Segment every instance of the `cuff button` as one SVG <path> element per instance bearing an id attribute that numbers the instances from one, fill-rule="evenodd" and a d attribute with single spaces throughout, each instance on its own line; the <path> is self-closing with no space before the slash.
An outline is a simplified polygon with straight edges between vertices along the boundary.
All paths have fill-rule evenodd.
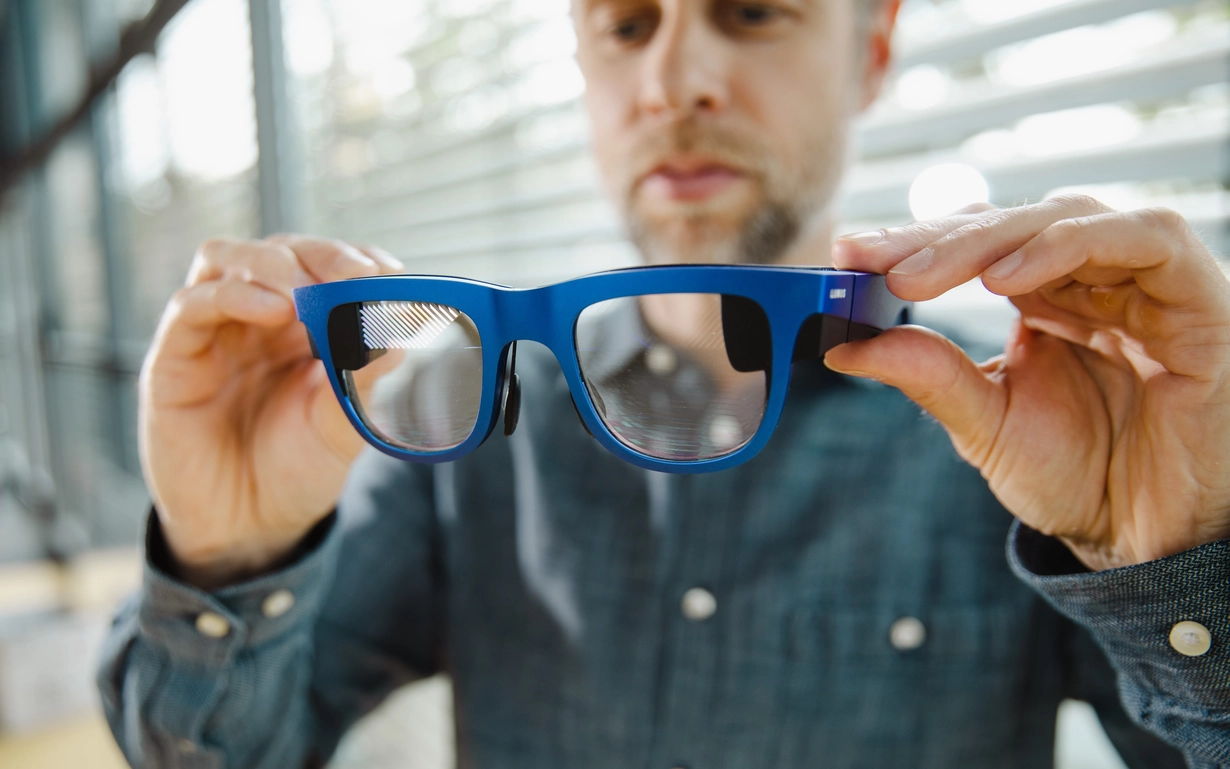
<path id="1" fill-rule="evenodd" d="M 266 617 L 271 619 L 279 617 L 287 613 L 295 605 L 295 599 L 293 594 L 287 589 L 279 589 L 268 595 L 262 603 L 261 608 L 262 614 Z"/>
<path id="2" fill-rule="evenodd" d="M 1169 635 L 1169 642 L 1174 650 L 1186 656 L 1192 657 L 1201 656 L 1208 652 L 1211 646 L 1211 635 L 1207 628 L 1201 624 L 1193 621 L 1182 621 L 1175 624 L 1172 628 Z"/>
<path id="3" fill-rule="evenodd" d="M 205 611 L 198 615 L 195 622 L 196 629 L 203 635 L 212 638 L 222 638 L 229 634 L 230 628 L 230 624 L 228 620 L 221 615 L 211 611 Z"/>

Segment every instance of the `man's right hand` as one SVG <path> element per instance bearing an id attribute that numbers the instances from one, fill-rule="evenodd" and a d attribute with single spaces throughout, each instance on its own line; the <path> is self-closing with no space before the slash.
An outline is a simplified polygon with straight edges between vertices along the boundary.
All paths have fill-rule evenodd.
<path id="1" fill-rule="evenodd" d="M 381 250 L 287 235 L 256 242 L 213 240 L 200 246 L 184 287 L 174 295 L 163 316 L 141 373 L 139 422 L 142 465 L 167 544 L 184 580 L 206 589 L 216 588 L 277 567 L 337 502 L 349 467 L 363 443 L 340 409 L 323 368 L 311 355 L 306 330 L 296 319 L 291 290 L 302 285 L 401 271 L 402 265 Z"/>

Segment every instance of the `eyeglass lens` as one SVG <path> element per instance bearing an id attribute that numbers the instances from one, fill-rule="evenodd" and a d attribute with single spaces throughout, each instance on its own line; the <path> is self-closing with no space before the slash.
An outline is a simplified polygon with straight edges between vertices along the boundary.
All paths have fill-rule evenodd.
<path id="1" fill-rule="evenodd" d="M 335 363 L 341 368 L 345 388 L 365 424 L 381 439 L 394 446 L 422 452 L 441 452 L 457 447 L 474 431 L 482 396 L 482 347 L 477 327 L 466 314 L 455 308 L 434 303 L 403 301 L 379 301 L 344 306 L 336 310 L 330 320 L 330 342 Z M 339 343 L 343 335 L 350 341 L 349 350 Z"/>
<path id="2" fill-rule="evenodd" d="M 708 459 L 731 454 L 752 439 L 763 419 L 768 391 L 768 371 L 734 367 L 723 326 L 723 296 L 718 294 L 677 293 L 612 299 L 589 306 L 578 317 L 575 336 L 580 371 L 599 417 L 619 441 L 638 452 L 655 458 L 682 461 Z M 765 334 L 769 325 L 762 309 L 749 299 L 742 301 L 763 319 Z M 746 356 L 734 349 L 735 362 Z"/>

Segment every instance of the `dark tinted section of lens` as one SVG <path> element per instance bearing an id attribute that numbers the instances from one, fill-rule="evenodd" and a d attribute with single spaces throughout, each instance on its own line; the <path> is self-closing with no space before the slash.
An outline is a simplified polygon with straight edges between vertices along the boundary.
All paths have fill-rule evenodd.
<path id="1" fill-rule="evenodd" d="M 578 319 L 576 337 L 579 362 L 584 381 L 601 419 L 620 442 L 649 457 L 680 461 L 708 459 L 728 455 L 747 443 L 758 430 L 764 414 L 768 390 L 768 370 L 736 371 L 725 341 L 738 335 L 725 328 L 721 296 L 716 294 L 661 294 L 604 301 L 586 308 Z M 764 318 L 762 310 L 744 316 Z M 738 317 L 728 311 L 725 315 L 728 322 Z M 758 338 L 763 329 L 752 329 Z"/>
<path id="2" fill-rule="evenodd" d="M 339 307 L 330 319 L 330 346 L 349 395 L 363 421 L 379 438 L 395 446 L 423 452 L 442 452 L 460 445 L 472 433 L 476 423 L 482 395 L 482 350 L 477 328 L 468 316 L 453 307 L 423 302 L 386 301 Z"/>

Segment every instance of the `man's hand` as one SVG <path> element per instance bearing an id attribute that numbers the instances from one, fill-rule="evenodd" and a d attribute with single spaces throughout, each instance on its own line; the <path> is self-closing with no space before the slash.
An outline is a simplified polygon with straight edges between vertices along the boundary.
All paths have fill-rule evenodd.
<path id="1" fill-rule="evenodd" d="M 969 214 L 836 241 L 833 263 L 840 268 L 887 273 L 890 290 L 906 300 L 925 301 L 979 276 L 990 291 L 1010 298 L 1021 314 L 1003 355 L 978 366 L 941 335 L 916 327 L 893 328 L 875 339 L 834 348 L 825 360 L 832 369 L 896 386 L 944 424 L 961 456 L 979 469 L 1003 504 L 1029 526 L 1060 538 L 1088 567 L 1098 570 L 1144 562 L 1230 536 L 1230 284 L 1209 252 L 1178 214 L 1161 209 L 1118 213 L 1089 198 L 1067 197 L 1015 209 Z"/>
<path id="2" fill-rule="evenodd" d="M 140 383 L 140 436 L 142 464 L 166 540 L 185 579 L 204 588 L 216 587 L 276 566 L 335 504 L 348 469 L 363 443 L 338 406 L 323 368 L 311 356 L 306 332 L 295 318 L 291 289 L 313 283 L 394 272 L 402 266 L 379 249 L 354 247 L 334 241 L 280 236 L 259 242 L 209 241 L 198 250 L 185 286 L 169 302 L 144 365 Z"/>

